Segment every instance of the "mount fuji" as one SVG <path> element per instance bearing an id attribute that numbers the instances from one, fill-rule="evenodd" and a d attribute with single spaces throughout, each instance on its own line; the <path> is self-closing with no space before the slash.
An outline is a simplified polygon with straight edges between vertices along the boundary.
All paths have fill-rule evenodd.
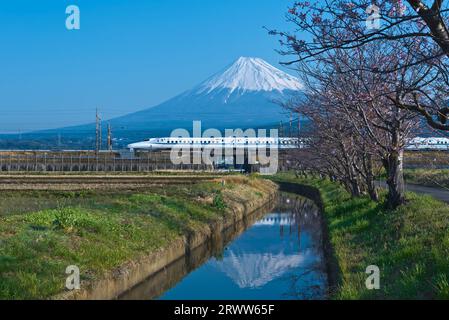
<path id="1" fill-rule="evenodd" d="M 121 135 L 129 136 L 129 133 L 137 131 L 152 135 L 169 135 L 173 129 L 178 128 L 191 129 L 193 120 L 201 120 L 203 129 L 211 128 L 224 129 L 247 128 L 258 128 L 269 125 L 276 125 L 281 121 L 288 121 L 290 115 L 281 107 L 280 102 L 286 102 L 303 89 L 302 85 L 298 79 L 272 66 L 260 58 L 253 58 L 241 57 L 223 71 L 218 73 L 191 89 L 157 106 L 141 111 L 110 120 L 116 136 L 118 131 Z"/>
<path id="2" fill-rule="evenodd" d="M 302 86 L 298 79 L 272 66 L 265 61 L 259 58 L 251 58 L 241 57 L 223 72 L 215 75 L 205 81 L 198 86 L 197 94 L 209 94 L 226 90 L 230 96 L 235 92 L 242 94 L 248 92 L 275 92 L 282 93 L 287 90 L 301 90 Z"/>
<path id="3" fill-rule="evenodd" d="M 276 68 L 259 58 L 241 57 L 228 67 L 189 90 L 163 103 L 153 107 L 103 122 L 103 132 L 106 132 L 106 122 L 111 125 L 116 142 L 116 146 L 156 136 L 169 136 L 173 129 L 182 128 L 191 131 L 192 127 L 192 121 L 199 119 L 202 123 L 202 129 L 215 128 L 220 130 L 229 129 L 265 128 L 276 127 L 280 121 L 289 121 L 291 115 L 281 107 L 280 102 L 286 102 L 301 91 L 303 86 L 298 79 Z M 44 140 L 46 145 L 51 145 L 51 140 L 59 136 L 58 145 L 62 147 L 79 147 L 90 146 L 95 138 L 95 124 L 91 124 L 48 130 L 26 134 L 33 141 Z"/>

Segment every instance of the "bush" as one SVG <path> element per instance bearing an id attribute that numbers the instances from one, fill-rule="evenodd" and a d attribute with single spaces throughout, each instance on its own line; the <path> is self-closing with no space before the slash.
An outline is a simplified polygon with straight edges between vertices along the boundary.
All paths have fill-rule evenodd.
<path id="1" fill-rule="evenodd" d="M 220 210 L 222 210 L 226 209 L 226 205 L 221 194 L 221 192 L 214 197 L 213 204 L 214 207 Z"/>
<path id="2" fill-rule="evenodd" d="M 33 228 L 46 227 L 52 227 L 55 229 L 61 229 L 69 232 L 82 230 L 82 229 L 93 232 L 98 232 L 101 228 L 101 221 L 87 211 L 80 208 L 60 208 L 58 209 L 40 211 L 27 216 L 26 221 L 30 223 Z"/>
<path id="3" fill-rule="evenodd" d="M 100 223 L 96 220 L 94 216 L 87 212 L 83 210 L 76 208 L 64 208 L 56 210 L 55 215 L 55 220 L 52 222 L 55 227 L 63 229 L 67 231 L 75 231 L 81 229 L 85 229 L 94 232 L 98 232 L 100 229 Z"/>

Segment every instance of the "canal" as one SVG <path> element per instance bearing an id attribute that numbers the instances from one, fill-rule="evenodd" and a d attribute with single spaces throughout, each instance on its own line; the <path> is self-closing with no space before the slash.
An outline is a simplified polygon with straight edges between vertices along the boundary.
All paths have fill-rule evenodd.
<path id="1" fill-rule="evenodd" d="M 124 294 L 118 299 L 136 299 L 189 300 L 240 299 L 256 300 L 261 299 L 279 300 L 308 299 L 326 299 L 327 280 L 322 241 L 322 233 L 319 210 L 311 200 L 289 193 L 280 193 L 277 201 L 270 209 L 257 212 L 213 239 L 149 278 Z"/>

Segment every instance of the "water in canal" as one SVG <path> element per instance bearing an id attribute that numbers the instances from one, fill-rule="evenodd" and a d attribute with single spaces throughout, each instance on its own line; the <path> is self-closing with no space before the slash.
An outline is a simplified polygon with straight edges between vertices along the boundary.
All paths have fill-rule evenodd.
<path id="1" fill-rule="evenodd" d="M 273 210 L 257 213 L 212 240 L 148 279 L 120 297 L 122 299 L 209 299 L 255 299 L 325 299 L 327 282 L 322 246 L 322 237 L 319 211 L 312 201 L 289 193 L 281 193 Z"/>

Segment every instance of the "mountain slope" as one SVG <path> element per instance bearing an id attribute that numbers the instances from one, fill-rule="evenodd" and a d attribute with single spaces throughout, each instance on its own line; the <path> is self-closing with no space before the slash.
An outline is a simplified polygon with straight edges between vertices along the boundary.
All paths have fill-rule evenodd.
<path id="1" fill-rule="evenodd" d="M 279 102 L 289 100 L 292 94 L 297 95 L 302 86 L 298 79 L 270 65 L 262 59 L 241 57 L 228 67 L 191 89 L 157 106 L 106 121 L 112 126 L 114 138 L 120 139 L 120 146 L 124 145 L 131 141 L 141 140 L 149 137 L 170 135 L 171 131 L 178 128 L 192 131 L 192 120 L 202 120 L 202 129 L 215 128 L 219 130 L 241 128 L 260 128 L 276 126 L 281 121 L 289 121 L 291 115 L 281 107 Z M 95 136 L 95 124 L 84 125 L 43 131 L 27 134 L 27 136 L 36 138 L 62 136 L 63 141 L 76 141 L 76 147 L 80 147 L 85 139 L 90 146 Z M 64 147 L 75 146 L 62 142 Z M 104 132 L 106 132 L 106 122 L 104 121 Z"/>
<path id="2" fill-rule="evenodd" d="M 301 90 L 302 86 L 298 79 L 272 66 L 260 58 L 249 58 L 241 57 L 236 61 L 227 69 L 222 73 L 217 74 L 208 79 L 198 86 L 197 93 L 201 94 L 205 92 L 209 94 L 215 90 L 220 90 L 227 89 L 231 95 L 236 90 L 241 92 L 254 91 L 263 91 L 268 92 L 277 91 L 281 93 L 286 90 Z"/>
<path id="3" fill-rule="evenodd" d="M 165 131 L 168 135 L 172 129 L 179 128 L 191 129 L 193 120 L 201 120 L 204 128 L 211 128 L 223 129 L 228 128 L 251 127 L 255 128 L 289 119 L 289 114 L 280 106 L 279 102 L 288 100 L 292 94 L 296 94 L 302 87 L 301 83 L 295 78 L 280 70 L 273 67 L 261 59 L 255 58 L 240 58 L 222 72 L 218 73 L 192 89 L 170 100 L 155 107 L 114 119 L 109 122 L 117 129 L 121 128 L 128 131 L 141 129 L 146 130 Z"/>

